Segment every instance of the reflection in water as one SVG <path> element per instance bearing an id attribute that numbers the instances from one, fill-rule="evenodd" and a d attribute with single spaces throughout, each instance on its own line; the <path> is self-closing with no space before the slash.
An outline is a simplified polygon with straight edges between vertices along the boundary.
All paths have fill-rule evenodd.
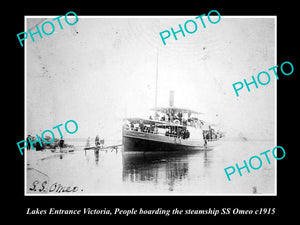
<path id="1" fill-rule="evenodd" d="M 188 178 L 189 166 L 189 157 L 194 157 L 200 154 L 203 155 L 203 152 L 198 152 L 147 152 L 143 153 L 135 152 L 123 152 L 123 182 L 150 182 L 156 184 L 163 179 L 167 185 L 169 190 L 173 192 L 174 184 L 182 181 Z M 207 154 L 204 150 L 204 165 L 207 166 L 209 162 L 207 159 Z"/>
<path id="2" fill-rule="evenodd" d="M 204 151 L 204 167 L 208 167 L 210 162 L 208 158 L 207 153 L 209 151 Z"/>
<path id="3" fill-rule="evenodd" d="M 104 153 L 102 154 L 111 153 L 114 151 L 117 155 L 118 153 L 118 149 L 114 149 L 110 150 L 106 149 L 95 149 L 93 150 L 94 152 L 95 164 L 98 165 L 99 163 L 99 158 L 100 154 L 98 153 Z M 85 156 L 87 159 L 88 161 L 88 159 L 87 156 L 88 158 L 86 151 L 85 152 Z"/>
<path id="4" fill-rule="evenodd" d="M 258 155 L 275 144 L 268 142 L 261 142 L 247 141 L 249 142 L 228 141 L 223 143 L 217 147 L 205 151 L 183 152 L 148 152 L 144 153 L 130 152 L 124 152 L 121 148 L 95 151 L 91 150 L 83 151 L 79 150 L 72 153 L 58 153 L 35 151 L 27 151 L 27 192 L 34 188 L 32 183 L 37 180 L 42 184 L 45 180 L 39 173 L 31 172 L 35 169 L 45 174 L 50 178 L 49 182 L 57 182 L 69 186 L 79 186 L 81 191 L 74 194 L 93 194 L 97 195 L 106 194 L 134 194 L 173 194 L 188 194 L 192 195 L 211 194 L 250 194 L 257 193 L 261 194 L 270 193 L 274 193 L 275 187 L 275 159 L 269 164 L 264 164 L 260 170 L 248 172 L 244 171 L 242 177 L 236 172 L 233 177 L 233 181 L 229 182 L 224 172 L 224 168 L 249 159 L 249 155 Z"/>
<path id="5" fill-rule="evenodd" d="M 98 165 L 99 159 L 99 149 L 95 149 L 94 151 L 95 159 L 95 164 Z"/>
<path id="6" fill-rule="evenodd" d="M 177 180 L 181 181 L 182 180 L 186 178 L 187 178 L 188 168 L 188 163 L 186 162 L 176 162 L 172 163 L 168 163 L 167 165 L 166 172 L 167 181 L 169 186 L 169 190 L 172 191 L 173 191 L 175 182 Z"/>

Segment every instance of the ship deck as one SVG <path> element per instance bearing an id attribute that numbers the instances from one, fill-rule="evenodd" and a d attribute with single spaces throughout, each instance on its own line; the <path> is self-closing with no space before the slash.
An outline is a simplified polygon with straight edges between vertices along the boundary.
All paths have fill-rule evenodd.
<path id="1" fill-rule="evenodd" d="M 182 138 L 166 136 L 161 134 L 155 134 L 129 130 L 123 130 L 123 139 L 124 151 L 163 151 L 186 150 L 199 150 L 204 148 L 204 144 L 203 141 L 194 139 L 182 139 Z"/>

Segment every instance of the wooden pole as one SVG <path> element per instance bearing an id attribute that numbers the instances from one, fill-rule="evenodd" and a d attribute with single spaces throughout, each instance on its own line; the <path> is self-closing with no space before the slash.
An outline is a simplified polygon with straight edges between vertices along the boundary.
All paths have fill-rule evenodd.
<path id="1" fill-rule="evenodd" d="M 155 96 L 155 110 L 157 107 L 157 95 L 158 81 L 158 55 L 159 53 L 157 48 L 157 58 L 156 73 L 156 81 Z M 156 109 L 155 112 L 156 114 Z"/>

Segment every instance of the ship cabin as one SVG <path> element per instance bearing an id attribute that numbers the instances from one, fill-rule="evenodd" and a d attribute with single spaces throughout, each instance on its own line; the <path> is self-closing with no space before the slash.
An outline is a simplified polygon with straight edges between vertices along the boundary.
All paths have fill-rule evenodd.
<path id="1" fill-rule="evenodd" d="M 152 109 L 153 113 L 149 117 L 149 119 L 133 118 L 126 118 L 126 124 L 125 129 L 127 130 L 139 132 L 148 133 L 182 139 L 190 139 L 195 131 L 201 129 L 204 122 L 196 117 L 201 113 L 191 110 L 182 108 L 172 107 L 161 107 Z"/>

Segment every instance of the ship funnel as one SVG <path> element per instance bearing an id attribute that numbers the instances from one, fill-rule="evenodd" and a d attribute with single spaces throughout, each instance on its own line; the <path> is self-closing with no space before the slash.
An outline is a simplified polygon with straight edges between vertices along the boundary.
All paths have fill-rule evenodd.
<path id="1" fill-rule="evenodd" d="M 174 91 L 171 90 L 169 93 L 169 107 L 174 107 Z"/>

